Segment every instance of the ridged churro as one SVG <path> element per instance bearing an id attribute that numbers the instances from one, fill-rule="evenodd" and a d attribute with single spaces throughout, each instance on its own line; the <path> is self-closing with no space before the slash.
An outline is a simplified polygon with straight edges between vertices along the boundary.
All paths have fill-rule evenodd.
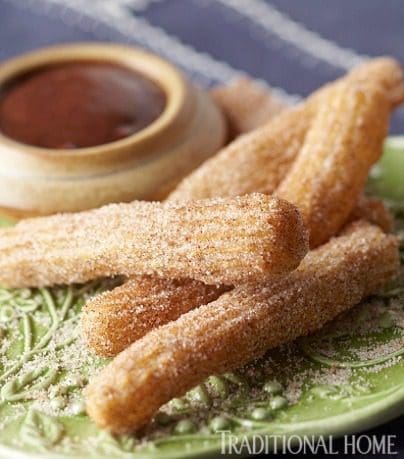
<path id="1" fill-rule="evenodd" d="M 229 130 L 230 138 L 234 138 L 241 134 L 251 131 L 263 125 L 272 118 L 286 108 L 286 104 L 272 93 L 270 89 L 266 88 L 263 84 L 247 77 L 241 77 L 227 84 L 214 87 L 211 91 L 212 98 L 222 110 L 227 120 Z"/>
<path id="2" fill-rule="evenodd" d="M 27 223 L 12 229 L 0 230 L 0 284 L 14 287 L 37 286 L 82 282 L 101 277 L 119 275 L 152 274 L 169 278 L 189 277 L 209 283 L 231 284 L 257 277 L 275 276 L 287 273 L 297 267 L 307 250 L 307 234 L 300 215 L 294 206 L 285 201 L 259 194 L 241 197 L 190 202 L 185 204 L 140 202 L 110 205 L 99 209 L 70 215 L 46 217 L 31 226 Z"/>
<path id="3" fill-rule="evenodd" d="M 274 194 L 293 203 L 301 210 L 310 234 L 310 247 L 316 247 L 325 242 L 332 236 L 336 234 L 347 220 L 359 198 L 365 185 L 370 168 L 381 156 L 384 140 L 388 130 L 390 114 L 390 103 L 378 85 L 368 84 L 351 84 L 347 82 L 341 82 L 329 89 L 328 94 L 318 108 L 301 150 L 286 176 Z"/>
<path id="4" fill-rule="evenodd" d="M 300 149 L 307 131 L 310 125 L 312 105 L 302 104 L 284 111 L 258 129 L 239 137 L 218 153 L 204 163 L 181 182 L 178 186 L 168 197 L 169 201 L 183 201 L 215 197 L 219 192 L 221 196 L 236 196 L 250 193 L 254 190 L 267 194 L 272 194 L 286 173 Z"/>
<path id="5" fill-rule="evenodd" d="M 98 426 L 115 433 L 121 433 L 137 429 L 149 421 L 158 408 L 174 397 L 180 396 L 210 375 L 235 369 L 253 359 L 263 355 L 268 349 L 315 331 L 332 319 L 384 285 L 393 275 L 398 265 L 398 245 L 395 237 L 386 235 L 378 228 L 362 222 L 351 227 L 346 234 L 332 240 L 327 244 L 309 253 L 297 270 L 276 282 L 242 286 L 222 295 L 219 299 L 183 315 L 178 319 L 149 333 L 120 354 L 91 381 L 85 392 L 88 413 Z"/>
<path id="6" fill-rule="evenodd" d="M 344 77 L 336 82 L 328 84 L 316 91 L 305 101 L 297 106 L 285 110 L 260 128 L 241 136 L 204 163 L 181 182 L 169 196 L 169 200 L 180 201 L 213 197 L 218 196 L 235 196 L 255 192 L 272 194 L 285 176 L 301 148 L 307 131 L 311 125 L 313 116 L 317 114 L 317 106 L 322 104 L 327 97 L 327 93 L 339 82 L 344 81 L 354 84 L 366 83 L 378 86 L 392 108 L 404 101 L 404 83 L 402 69 L 398 62 L 390 58 L 378 58 L 369 61 L 356 68 Z"/>
<path id="7" fill-rule="evenodd" d="M 151 330 L 178 318 L 183 314 L 201 305 L 206 304 L 216 299 L 229 288 L 222 286 L 207 285 L 201 282 L 190 279 L 171 280 L 152 276 L 138 276 L 128 280 L 120 286 L 96 296 L 89 300 L 83 309 L 81 320 L 82 334 L 87 345 L 99 355 L 108 356 L 115 356 Z"/>

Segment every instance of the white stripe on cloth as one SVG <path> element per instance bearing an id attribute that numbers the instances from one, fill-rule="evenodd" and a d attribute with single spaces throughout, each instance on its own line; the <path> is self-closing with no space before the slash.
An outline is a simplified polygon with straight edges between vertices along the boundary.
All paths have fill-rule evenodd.
<path id="1" fill-rule="evenodd" d="M 108 0 L 95 0 L 84 2 L 80 0 L 25 0 L 23 9 L 29 8 L 37 13 L 43 14 L 47 16 L 56 17 L 69 24 L 73 24 L 83 30 L 96 32 L 97 23 L 108 27 L 118 32 L 127 38 L 128 42 L 135 42 L 175 63 L 194 76 L 203 84 L 208 84 L 214 82 L 224 83 L 247 73 L 234 68 L 226 62 L 215 59 L 207 53 L 198 51 L 191 46 L 182 42 L 176 37 L 169 34 L 161 28 L 151 24 L 144 19 L 133 14 L 129 7 L 131 2 L 123 0 L 112 2 Z M 299 96 L 287 94 L 283 89 L 269 86 L 275 95 L 291 104 L 299 100 Z M 5 0 L 11 3 L 22 6 L 17 0 Z M 94 23 L 86 21 L 89 17 Z"/>
<path id="2" fill-rule="evenodd" d="M 282 40 L 317 59 L 327 63 L 337 68 L 349 70 L 370 57 L 360 54 L 351 49 L 345 48 L 328 39 L 324 38 L 317 33 L 307 29 L 305 26 L 293 20 L 285 14 L 281 12 L 273 6 L 261 0 L 214 0 L 219 3 L 235 11 L 240 15 L 249 19 L 255 27 L 259 26 L 269 33 L 275 35 Z"/>

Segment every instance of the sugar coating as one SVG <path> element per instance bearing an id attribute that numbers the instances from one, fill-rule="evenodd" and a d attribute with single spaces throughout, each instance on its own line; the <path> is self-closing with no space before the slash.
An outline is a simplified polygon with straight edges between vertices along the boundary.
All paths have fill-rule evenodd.
<path id="1" fill-rule="evenodd" d="M 388 130 L 391 106 L 385 92 L 380 90 L 380 86 L 369 83 L 354 84 L 350 81 L 341 81 L 328 90 L 328 95 L 319 106 L 300 152 L 275 194 L 293 203 L 301 210 L 310 233 L 310 247 L 317 247 L 336 234 L 349 217 L 363 190 L 371 167 L 381 156 L 384 139 Z"/>
<path id="2" fill-rule="evenodd" d="M 299 213 L 294 206 L 285 201 L 259 194 L 241 197 L 190 202 L 185 204 L 138 202 L 127 204 L 114 204 L 91 211 L 68 215 L 44 217 L 31 225 L 27 222 L 14 228 L 0 231 L 0 283 L 12 287 L 38 286 L 71 283 L 82 283 L 96 278 L 118 275 L 153 274 L 169 278 L 189 277 L 213 284 L 221 283 L 231 285 L 235 282 L 257 277 L 274 276 L 284 274 L 296 268 L 307 251 L 308 244 L 306 231 Z"/>
<path id="3" fill-rule="evenodd" d="M 364 222 L 352 225 L 344 234 L 308 254 L 297 270 L 276 282 L 237 287 L 214 301 L 183 315 L 178 319 L 150 332 L 121 353 L 91 381 L 85 392 L 88 413 L 97 425 L 115 433 L 120 433 L 134 430 L 147 423 L 159 407 L 174 397 L 180 396 L 210 375 L 230 371 L 265 353 L 268 349 L 314 331 L 382 286 L 395 273 L 399 262 L 398 246 L 396 237 L 385 235 L 380 229 Z"/>
<path id="4" fill-rule="evenodd" d="M 82 334 L 87 345 L 99 355 L 108 356 L 114 356 L 126 348 L 133 342 L 142 337 L 152 329 L 176 319 L 185 313 L 201 305 L 214 300 L 231 287 L 209 285 L 190 279 L 173 280 L 152 276 L 138 276 L 130 279 L 121 286 L 96 296 L 89 300 L 83 309 L 81 319 Z"/>

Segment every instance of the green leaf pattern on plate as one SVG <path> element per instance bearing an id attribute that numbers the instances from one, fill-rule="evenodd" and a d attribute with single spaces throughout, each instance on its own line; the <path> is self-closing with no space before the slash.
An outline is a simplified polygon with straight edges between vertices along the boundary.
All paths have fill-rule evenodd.
<path id="1" fill-rule="evenodd" d="M 42 449 L 50 447 L 60 441 L 63 434 L 63 427 L 56 419 L 34 410 L 29 410 L 20 428 L 20 436 L 24 443 L 33 447 L 34 448 Z"/>

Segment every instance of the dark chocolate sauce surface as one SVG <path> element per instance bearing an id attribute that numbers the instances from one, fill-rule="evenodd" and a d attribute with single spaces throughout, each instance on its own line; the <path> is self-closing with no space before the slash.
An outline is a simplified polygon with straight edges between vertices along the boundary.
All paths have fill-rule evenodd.
<path id="1" fill-rule="evenodd" d="M 133 70 L 113 63 L 92 61 L 75 61 L 41 68 L 18 78 L 9 83 L 0 93 L 0 130 L 4 135 L 22 143 L 44 148 L 59 149 L 72 149 L 96 146 L 122 139 L 142 130 L 154 121 L 162 112 L 166 104 L 166 96 L 162 88 L 148 78 Z"/>

